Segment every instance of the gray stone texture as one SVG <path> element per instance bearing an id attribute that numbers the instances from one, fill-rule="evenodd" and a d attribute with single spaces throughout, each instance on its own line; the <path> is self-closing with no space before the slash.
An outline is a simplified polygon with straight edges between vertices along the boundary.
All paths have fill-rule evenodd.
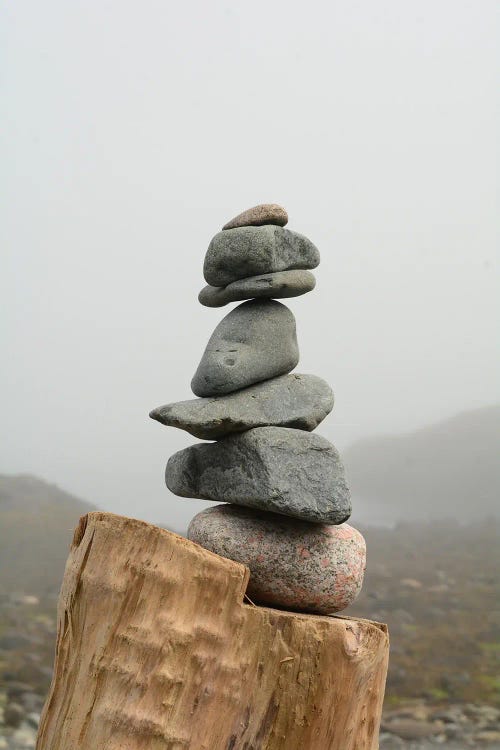
<path id="1" fill-rule="evenodd" d="M 286 298 L 300 296 L 314 289 L 316 281 L 314 276 L 311 272 L 303 270 L 289 270 L 245 278 L 234 282 L 224 287 L 215 287 L 208 285 L 201 290 L 198 297 L 200 303 L 208 307 L 221 307 L 231 302 L 255 298 Z"/>
<path id="2" fill-rule="evenodd" d="M 225 224 L 222 230 L 228 230 L 234 228 L 245 226 L 258 226 L 267 224 L 271 224 L 281 226 L 285 226 L 288 221 L 288 216 L 286 210 L 282 207 L 276 204 L 260 204 L 241 213 Z"/>
<path id="3" fill-rule="evenodd" d="M 362 535 L 348 524 L 334 525 L 314 524 L 277 515 L 228 505 L 220 505 L 203 511 L 193 518 L 188 528 L 188 538 L 215 553 L 246 565 L 251 570 L 247 592 L 252 601 L 297 610 L 320 613 L 331 613 L 344 609 L 355 599 L 361 588 L 366 561 L 366 546 Z"/>
<path id="4" fill-rule="evenodd" d="M 231 503 L 273 512 L 317 523 L 339 524 L 348 519 L 351 512 L 350 494 L 345 478 L 343 465 L 335 447 L 324 438 L 316 434 L 294 429 L 271 426 L 266 426 L 229 436 L 215 443 L 196 444 L 178 452 L 169 459 L 166 469 L 166 482 L 169 489 L 176 495 Z"/>
<path id="5" fill-rule="evenodd" d="M 242 227 L 221 231 L 212 239 L 206 254 L 204 264 L 204 276 L 207 284 L 217 287 L 225 286 L 235 281 L 252 276 L 287 270 L 316 268 L 320 261 L 319 252 L 313 243 L 302 235 L 277 226 L 266 225 L 259 227 Z"/>
<path id="6" fill-rule="evenodd" d="M 332 410 L 334 402 L 333 392 L 327 383 L 317 376 L 293 373 L 271 379 L 225 396 L 189 400 L 170 404 L 156 408 L 150 413 L 150 417 L 165 425 L 180 428 L 201 439 L 208 440 L 216 440 L 227 435 L 248 430 L 256 427 L 272 425 L 312 431 Z"/>
<path id="7" fill-rule="evenodd" d="M 225 316 L 212 334 L 191 384 L 194 394 L 201 397 L 214 396 L 230 393 L 267 379 L 288 373 L 298 364 L 299 356 L 296 334 L 295 319 L 291 311 L 285 306 L 273 300 L 251 300 L 238 306 Z"/>

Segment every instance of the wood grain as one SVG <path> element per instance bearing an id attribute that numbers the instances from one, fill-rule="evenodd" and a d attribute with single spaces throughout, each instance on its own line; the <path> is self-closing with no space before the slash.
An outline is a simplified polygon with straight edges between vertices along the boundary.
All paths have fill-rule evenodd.
<path id="1" fill-rule="evenodd" d="M 82 518 L 74 536 L 58 604 L 58 631 L 54 676 L 39 728 L 37 750 L 285 750 L 376 750 L 388 658 L 388 637 L 385 625 L 357 619 L 299 614 L 254 606 L 243 601 L 249 574 L 244 566 L 222 558 L 175 534 L 136 520 L 97 511 Z"/>

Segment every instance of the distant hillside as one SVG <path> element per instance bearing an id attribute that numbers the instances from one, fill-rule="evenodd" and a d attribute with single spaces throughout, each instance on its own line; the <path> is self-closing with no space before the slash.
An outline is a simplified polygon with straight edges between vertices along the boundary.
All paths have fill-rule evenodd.
<path id="1" fill-rule="evenodd" d="M 420 523 L 412 522 L 400 523 L 394 528 L 362 528 L 367 544 L 367 569 L 361 595 L 345 613 L 385 622 L 390 626 L 391 654 L 387 690 L 388 698 L 416 697 L 439 700 L 476 701 L 500 705 L 500 680 L 498 674 L 500 649 L 500 521 L 491 519 L 462 525 L 455 521 Z"/>
<path id="2" fill-rule="evenodd" d="M 464 413 L 446 421 L 406 434 L 368 439 L 357 442 L 343 453 L 353 491 L 354 521 L 385 524 L 401 520 L 429 520 L 448 517 L 464 521 L 484 518 L 490 515 L 500 516 L 500 474 L 498 456 L 500 432 L 500 407 L 489 407 Z"/>
<path id="3" fill-rule="evenodd" d="M 62 576 L 72 534 L 80 516 L 94 509 L 91 505 L 61 490 L 57 486 L 27 475 L 14 476 L 0 475 L 0 594 L 16 591 L 41 595 L 57 592 Z"/>

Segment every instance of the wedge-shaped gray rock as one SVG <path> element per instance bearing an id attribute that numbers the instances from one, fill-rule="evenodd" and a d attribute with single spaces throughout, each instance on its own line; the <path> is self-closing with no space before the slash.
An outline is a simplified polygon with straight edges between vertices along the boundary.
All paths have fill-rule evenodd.
<path id="1" fill-rule="evenodd" d="M 208 285 L 201 290 L 198 297 L 200 303 L 208 307 L 220 307 L 234 301 L 256 298 L 286 298 L 300 296 L 312 290 L 315 286 L 315 277 L 311 272 L 303 270 L 290 270 L 250 277 L 236 281 L 224 287 L 215 287 Z"/>
<path id="2" fill-rule="evenodd" d="M 312 431 L 332 410 L 334 401 L 333 392 L 325 381 L 315 375 L 303 375 L 294 373 L 275 378 L 225 396 L 188 400 L 159 407 L 150 413 L 150 417 L 168 426 L 178 427 L 201 439 L 216 440 L 227 435 L 262 426 L 274 425 Z"/>
<path id="3" fill-rule="evenodd" d="M 166 482 L 169 489 L 176 495 L 231 503 L 270 511 L 312 522 L 332 524 L 339 524 L 348 519 L 351 512 L 350 494 L 345 478 L 343 465 L 335 447 L 324 438 L 316 434 L 288 428 L 270 426 L 256 428 L 240 434 L 227 437 L 215 443 L 199 444 L 187 448 L 173 455 L 168 462 L 166 469 Z"/>
<path id="4" fill-rule="evenodd" d="M 226 394 L 268 379 L 290 372 L 299 362 L 299 354 L 296 336 L 295 318 L 287 307 L 273 300 L 251 300 L 238 306 L 222 319 L 210 339 L 191 384 L 192 389 L 195 395 L 202 397 Z"/>
<path id="5" fill-rule="evenodd" d="M 253 276 L 286 270 L 315 268 L 320 262 L 319 251 L 311 241 L 302 235 L 280 227 L 271 225 L 265 225 L 260 227 L 250 226 L 220 231 L 212 240 L 206 254 L 204 264 L 204 274 L 207 284 L 218 287 L 227 285 L 237 280 Z"/>

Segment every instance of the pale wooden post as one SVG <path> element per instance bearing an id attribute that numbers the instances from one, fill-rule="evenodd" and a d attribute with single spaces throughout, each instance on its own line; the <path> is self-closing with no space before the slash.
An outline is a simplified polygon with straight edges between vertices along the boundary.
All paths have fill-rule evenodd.
<path id="1" fill-rule="evenodd" d="M 249 571 L 242 565 L 216 555 L 179 536 L 146 523 L 98 511 L 82 518 L 74 536 L 59 600 L 57 645 L 54 678 L 41 720 L 36 750 L 307 750 L 376 750 L 388 659 L 388 638 L 386 626 L 364 620 L 299 614 L 256 606 L 243 602 Z"/>

